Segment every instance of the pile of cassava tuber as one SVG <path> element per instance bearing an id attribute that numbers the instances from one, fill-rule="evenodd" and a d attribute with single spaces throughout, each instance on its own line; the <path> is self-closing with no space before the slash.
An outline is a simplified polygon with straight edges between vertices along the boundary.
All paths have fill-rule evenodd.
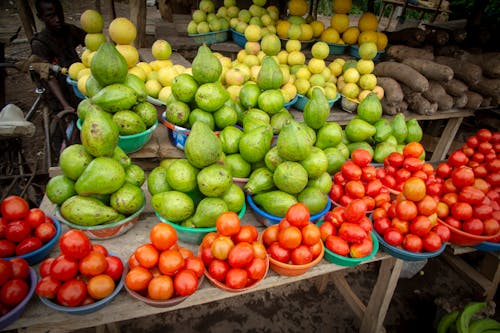
<path id="1" fill-rule="evenodd" d="M 500 53 L 484 53 L 479 55 L 462 52 L 457 56 L 435 56 L 432 50 L 401 45 L 393 45 L 387 49 L 386 55 L 388 60 L 377 63 L 373 72 L 377 77 L 377 83 L 385 90 L 385 96 L 382 100 L 383 112 L 388 115 L 393 115 L 407 110 L 424 115 L 431 115 L 441 110 L 460 109 L 464 108 L 475 110 L 481 107 L 494 106 L 500 104 Z"/>

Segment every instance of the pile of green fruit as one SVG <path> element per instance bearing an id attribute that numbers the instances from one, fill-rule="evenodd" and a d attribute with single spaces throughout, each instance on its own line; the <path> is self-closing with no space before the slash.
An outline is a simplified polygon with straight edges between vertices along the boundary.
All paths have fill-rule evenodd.
<path id="1" fill-rule="evenodd" d="M 229 27 L 229 20 L 227 11 L 230 7 L 220 7 L 224 10 L 219 9 L 215 14 L 215 7 L 214 3 L 210 0 L 202 0 L 199 4 L 199 8 L 192 13 L 192 19 L 187 26 L 187 30 L 188 34 L 205 34 L 210 32 L 214 32 L 223 30 L 227 30 Z M 234 12 L 234 9 L 231 9 L 231 12 Z"/>
<path id="2" fill-rule="evenodd" d="M 440 320 L 437 327 L 437 333 L 446 333 L 450 332 L 467 333 L 489 333 L 500 332 L 500 323 L 492 318 L 481 317 L 473 320 L 474 317 L 478 317 L 478 313 L 486 307 L 486 302 L 471 302 L 464 307 L 463 309 L 450 312 L 444 315 Z"/>
<path id="3" fill-rule="evenodd" d="M 186 227 L 214 227 L 218 216 L 226 211 L 240 212 L 245 204 L 245 197 L 242 189 L 232 182 L 232 175 L 229 169 L 224 166 L 224 156 L 220 140 L 204 122 L 197 121 L 193 126 L 185 144 L 185 153 L 186 159 L 163 160 L 160 165 L 152 170 L 147 179 L 148 189 L 152 196 L 151 203 L 156 213 L 171 222 L 177 223 Z"/>

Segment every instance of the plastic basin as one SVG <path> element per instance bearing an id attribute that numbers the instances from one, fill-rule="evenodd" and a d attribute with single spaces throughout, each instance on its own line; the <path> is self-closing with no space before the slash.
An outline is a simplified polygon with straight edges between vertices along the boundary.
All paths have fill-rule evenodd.
<path id="1" fill-rule="evenodd" d="M 357 59 L 360 59 L 359 51 L 359 47 L 356 45 L 349 45 L 348 51 L 349 55 L 350 55 Z M 386 51 L 378 51 L 376 55 L 373 59 L 373 61 L 378 61 L 380 58 L 385 52 Z"/>
<path id="2" fill-rule="evenodd" d="M 189 37 L 193 39 L 194 42 L 198 44 L 205 44 L 209 45 L 211 44 L 223 42 L 227 40 L 228 38 L 228 34 L 229 30 L 220 30 L 222 31 L 211 32 L 203 34 L 188 34 Z"/>
<path id="3" fill-rule="evenodd" d="M 71 86 L 72 86 L 74 92 L 77 97 L 81 99 L 86 99 L 86 96 L 83 95 L 78 88 L 78 82 L 74 80 L 73 80 L 68 76 L 67 75 L 66 82 Z"/>
<path id="4" fill-rule="evenodd" d="M 23 313 L 28 303 L 32 297 L 35 292 L 37 281 L 37 277 L 34 268 L 30 267 L 29 270 L 29 289 L 27 294 L 23 300 L 19 304 L 13 308 L 6 314 L 0 317 L 0 329 L 3 329 L 17 320 Z"/>
<path id="5" fill-rule="evenodd" d="M 258 221 L 267 227 L 272 225 L 277 224 L 282 220 L 283 216 L 278 216 L 272 215 L 266 212 L 259 207 L 257 205 L 253 200 L 251 195 L 247 193 L 246 200 L 247 202 L 252 209 Z M 321 220 L 321 218 L 331 209 L 331 203 L 328 199 L 326 206 L 322 211 L 315 215 L 311 215 L 310 220 L 311 222 L 315 223 Z"/>
<path id="6" fill-rule="evenodd" d="M 306 105 L 309 100 L 309 98 L 303 95 L 299 94 L 297 94 L 297 100 L 293 106 L 296 109 L 300 111 L 302 111 L 304 110 Z M 333 99 L 328 100 L 329 105 L 330 109 L 331 109 L 336 101 L 339 100 L 339 99 L 341 95 L 338 93 L 337 92 L 337 96 Z"/>
<path id="7" fill-rule="evenodd" d="M 230 28 L 232 39 L 237 45 L 243 48 L 244 48 L 247 41 L 245 35 L 236 31 Z"/>
<path id="8" fill-rule="evenodd" d="M 500 236 L 500 232 L 494 235 L 487 236 L 477 235 L 470 234 L 463 231 L 454 227 L 439 219 L 438 218 L 438 222 L 446 226 L 450 229 L 450 243 L 457 245 L 464 246 L 473 246 L 478 245 L 483 242 L 487 242 L 497 238 Z"/>
<path id="9" fill-rule="evenodd" d="M 446 243 L 443 243 L 440 249 L 434 252 L 427 252 L 417 253 L 405 250 L 401 248 L 393 246 L 387 243 L 383 238 L 383 237 L 376 232 L 374 232 L 381 246 L 384 251 L 392 256 L 403 260 L 410 261 L 419 261 L 435 257 L 441 254 L 444 250 L 446 246 Z"/>
<path id="10" fill-rule="evenodd" d="M 344 54 L 349 44 L 326 43 L 329 47 L 329 54 L 332 55 L 337 55 Z"/>
<path id="11" fill-rule="evenodd" d="M 291 107 L 297 102 L 298 98 L 298 94 L 296 94 L 294 98 L 290 101 L 289 102 L 284 104 L 284 106 L 287 110 L 288 109 Z"/>
<path id="12" fill-rule="evenodd" d="M 272 270 L 278 274 L 286 276 L 296 276 L 301 275 L 305 273 L 314 266 L 320 262 L 323 257 L 325 252 L 325 248 L 322 241 L 321 244 L 321 251 L 319 255 L 311 262 L 307 264 L 299 265 L 295 265 L 281 262 L 276 260 L 269 256 L 270 266 Z"/>
<path id="13" fill-rule="evenodd" d="M 184 150 L 185 144 L 189 134 L 191 130 L 174 124 L 166 120 L 165 115 L 165 111 L 162 115 L 163 123 L 166 128 L 167 126 L 169 139 L 174 146 L 179 149 Z M 214 132 L 218 137 L 219 131 Z"/>
<path id="14" fill-rule="evenodd" d="M 168 220 L 160 215 L 159 213 L 155 211 L 156 216 L 161 222 L 166 223 L 172 226 L 176 230 L 178 237 L 178 239 L 184 242 L 191 244 L 200 244 L 203 239 L 205 235 L 211 232 L 216 232 L 216 227 L 208 227 L 196 228 L 186 227 Z M 246 204 L 244 204 L 238 215 L 239 218 L 242 219 L 246 212 Z"/>

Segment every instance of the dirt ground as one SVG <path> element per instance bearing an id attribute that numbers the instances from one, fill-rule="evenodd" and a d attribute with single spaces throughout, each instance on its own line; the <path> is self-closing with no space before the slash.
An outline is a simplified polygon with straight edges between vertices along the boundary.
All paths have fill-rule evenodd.
<path id="1" fill-rule="evenodd" d="M 361 324 L 331 281 L 325 293 L 319 295 L 313 281 L 305 281 L 263 291 L 242 295 L 228 299 L 194 307 L 119 323 L 120 332 L 136 332 L 140 331 L 159 332 L 169 331 L 196 332 L 357 332 Z M 385 324 L 387 332 L 431 332 L 435 330 L 436 320 L 446 311 L 459 308 L 473 300 L 481 300 L 481 295 L 465 277 L 457 273 L 442 259 L 438 257 L 428 261 L 424 268 L 406 264 L 402 273 L 408 277 L 400 279 L 386 317 Z M 26 111 L 34 99 L 33 86 L 27 75 L 9 70 L 7 81 L 7 101 L 16 104 Z M 366 303 L 377 276 L 379 263 L 372 263 L 348 270 L 347 281 Z M 0 2 L 0 31 L 11 31 L 13 26 L 20 25 L 13 0 Z M 29 44 L 22 33 L 14 43 L 6 47 L 5 52 L 8 61 L 15 61 L 26 58 L 29 54 Z M 66 1 L 62 2 L 66 12 L 66 21 L 77 25 L 79 16 L 86 8 L 94 7 L 94 1 Z M 127 15 L 127 5 L 117 1 L 117 15 Z M 472 262 L 476 262 L 481 253 L 463 256 Z M 108 24 L 110 15 L 104 10 L 103 16 Z M 471 123 L 465 130 L 473 128 L 475 123 Z M 78 332 L 85 333 L 93 330 L 81 330 Z M 33 144 L 33 156 L 37 153 Z M 498 304 L 498 292 L 495 300 Z"/>

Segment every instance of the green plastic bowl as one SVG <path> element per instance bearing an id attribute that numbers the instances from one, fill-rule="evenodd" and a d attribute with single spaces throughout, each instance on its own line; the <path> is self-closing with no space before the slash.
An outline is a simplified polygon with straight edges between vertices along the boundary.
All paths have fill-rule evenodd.
<path id="1" fill-rule="evenodd" d="M 154 131 L 158 125 L 157 119 L 154 124 L 149 128 L 143 132 L 131 135 L 125 135 L 127 136 L 121 135 L 119 137 L 118 146 L 127 154 L 135 152 L 141 149 L 150 139 Z M 82 123 L 81 119 L 77 119 L 77 126 L 80 131 L 82 127 Z"/>
<path id="2" fill-rule="evenodd" d="M 178 239 L 186 243 L 193 244 L 200 244 L 203 239 L 205 235 L 211 232 L 216 232 L 216 226 L 212 227 L 194 228 L 186 227 L 170 221 L 161 216 L 158 212 L 155 211 L 156 216 L 161 222 L 166 223 L 172 226 L 177 231 Z M 238 214 L 240 221 L 246 213 L 246 202 Z"/>
<path id="3" fill-rule="evenodd" d="M 365 261 L 373 258 L 378 251 L 379 247 L 379 243 L 377 238 L 373 230 L 370 234 L 373 244 L 373 248 L 371 252 L 368 256 L 360 258 L 356 258 L 346 257 L 339 255 L 331 251 L 325 246 L 324 258 L 328 261 L 335 264 L 340 266 L 351 267 L 355 266 Z M 319 226 L 324 222 L 322 221 L 317 225 Z"/>

